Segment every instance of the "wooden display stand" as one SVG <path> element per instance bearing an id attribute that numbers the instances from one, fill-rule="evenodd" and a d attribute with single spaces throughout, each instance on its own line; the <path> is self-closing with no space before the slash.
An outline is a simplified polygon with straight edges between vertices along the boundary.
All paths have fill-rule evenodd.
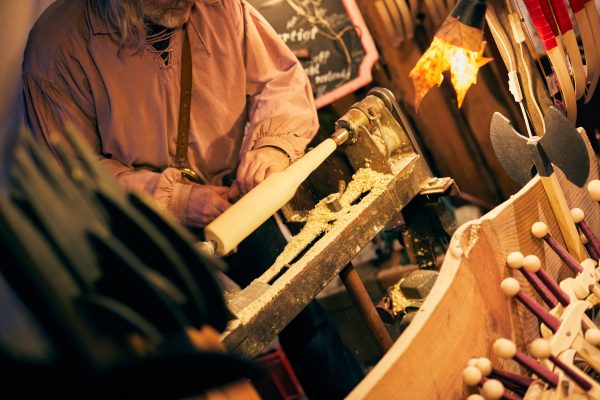
<path id="1" fill-rule="evenodd" d="M 470 358 L 487 357 L 499 368 L 522 373 L 516 363 L 498 358 L 492 353 L 492 345 L 497 338 L 511 338 L 523 352 L 528 343 L 540 334 L 537 320 L 521 306 L 506 298 L 500 288 L 501 280 L 511 276 L 517 279 L 525 291 L 542 303 L 522 275 L 506 267 L 506 256 L 513 251 L 538 255 L 546 271 L 557 280 L 572 276 L 571 272 L 544 242 L 536 239 L 530 233 L 531 225 L 537 221 L 546 221 L 552 235 L 561 240 L 557 223 L 543 189 L 540 179 L 536 176 L 519 192 L 481 218 L 461 226 L 453 236 L 436 284 L 411 324 L 388 352 L 350 395 L 349 399 L 460 399 L 468 397 L 468 391 L 461 378 L 461 373 Z M 589 198 L 586 188 L 579 188 L 567 181 L 561 171 L 556 172 L 570 208 L 577 207 L 584 211 L 588 225 L 597 233 L 600 228 L 600 206 Z M 599 166 L 584 131 L 579 131 L 587 146 L 591 162 L 588 181 L 599 178 Z"/>

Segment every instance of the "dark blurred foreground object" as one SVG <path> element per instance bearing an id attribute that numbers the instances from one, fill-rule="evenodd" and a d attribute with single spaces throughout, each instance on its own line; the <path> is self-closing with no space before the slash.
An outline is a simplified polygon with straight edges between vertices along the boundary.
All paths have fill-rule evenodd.
<path id="1" fill-rule="evenodd" d="M 220 260 L 203 257 L 194 249 L 192 235 L 181 226 L 162 215 L 142 197 L 122 191 L 96 161 L 93 154 L 74 132 L 66 130 L 69 143 L 51 142 L 59 163 L 40 150 L 29 132 L 21 132 L 14 149 L 10 172 L 10 188 L 0 195 L 0 302 L 3 316 L 0 320 L 0 364 L 2 371 L 1 398 L 10 393 L 19 393 L 19 398 L 40 395 L 62 398 L 180 398 L 204 393 L 208 390 L 245 378 L 254 378 L 261 372 L 254 364 L 223 352 L 218 333 L 224 329 L 228 316 L 220 288 L 213 276 Z M 255 393 L 250 386 L 245 399 Z"/>

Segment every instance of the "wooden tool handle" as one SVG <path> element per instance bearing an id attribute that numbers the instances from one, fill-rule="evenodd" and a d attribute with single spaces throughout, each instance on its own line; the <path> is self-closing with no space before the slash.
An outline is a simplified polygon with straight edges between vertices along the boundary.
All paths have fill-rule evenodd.
<path id="1" fill-rule="evenodd" d="M 551 26 L 546 19 L 542 8 L 538 0 L 524 0 L 524 3 L 528 10 L 532 19 L 534 25 L 546 50 L 552 49 L 557 46 L 557 42 Z"/>
<path id="2" fill-rule="evenodd" d="M 584 8 L 584 1 L 582 0 L 570 0 L 569 2 L 573 11 L 573 13 L 576 13 L 580 11 Z"/>
<path id="3" fill-rule="evenodd" d="M 204 231 L 206 240 L 214 242 L 216 246 L 216 250 L 219 255 L 225 255 L 231 252 L 236 246 L 284 205 L 293 197 L 299 185 L 336 149 L 337 145 L 333 139 L 327 139 L 283 171 L 272 174 L 243 197 L 206 227 Z"/>
<path id="4" fill-rule="evenodd" d="M 573 29 L 573 25 L 571 20 L 569 14 L 566 4 L 564 0 L 551 0 L 552 9 L 555 18 L 561 33 L 563 34 Z"/>
<path id="5" fill-rule="evenodd" d="M 553 14 L 553 10 L 550 3 L 550 0 L 537 0 L 542 10 L 545 19 L 548 24 L 552 30 L 554 37 L 558 37 L 560 33 L 557 22 Z"/>

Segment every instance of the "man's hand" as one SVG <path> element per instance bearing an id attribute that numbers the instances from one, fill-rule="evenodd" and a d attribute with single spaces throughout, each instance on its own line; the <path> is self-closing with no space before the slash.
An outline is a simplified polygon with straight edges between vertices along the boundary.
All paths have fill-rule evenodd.
<path id="1" fill-rule="evenodd" d="M 265 179 L 271 174 L 282 170 L 289 166 L 289 158 L 286 153 L 279 149 L 274 147 L 264 147 L 245 153 L 242 157 L 237 172 L 237 177 L 228 194 L 229 199 L 234 199 L 246 193 Z"/>
<path id="2" fill-rule="evenodd" d="M 227 209 L 231 206 L 227 198 L 228 187 L 222 186 L 200 185 L 194 184 L 190 194 L 188 206 L 188 218 L 187 225 L 191 227 L 203 227 L 207 225 Z"/>

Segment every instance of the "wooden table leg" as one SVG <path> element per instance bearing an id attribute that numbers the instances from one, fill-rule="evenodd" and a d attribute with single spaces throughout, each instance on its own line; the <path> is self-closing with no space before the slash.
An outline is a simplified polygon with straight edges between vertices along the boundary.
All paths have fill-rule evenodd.
<path id="1" fill-rule="evenodd" d="M 357 272 L 351 263 L 348 263 L 345 268 L 341 271 L 339 275 L 342 281 L 357 307 L 363 318 L 369 330 L 382 354 L 384 354 L 393 346 L 393 341 L 378 314 L 375 307 L 368 294 L 366 289 Z"/>

